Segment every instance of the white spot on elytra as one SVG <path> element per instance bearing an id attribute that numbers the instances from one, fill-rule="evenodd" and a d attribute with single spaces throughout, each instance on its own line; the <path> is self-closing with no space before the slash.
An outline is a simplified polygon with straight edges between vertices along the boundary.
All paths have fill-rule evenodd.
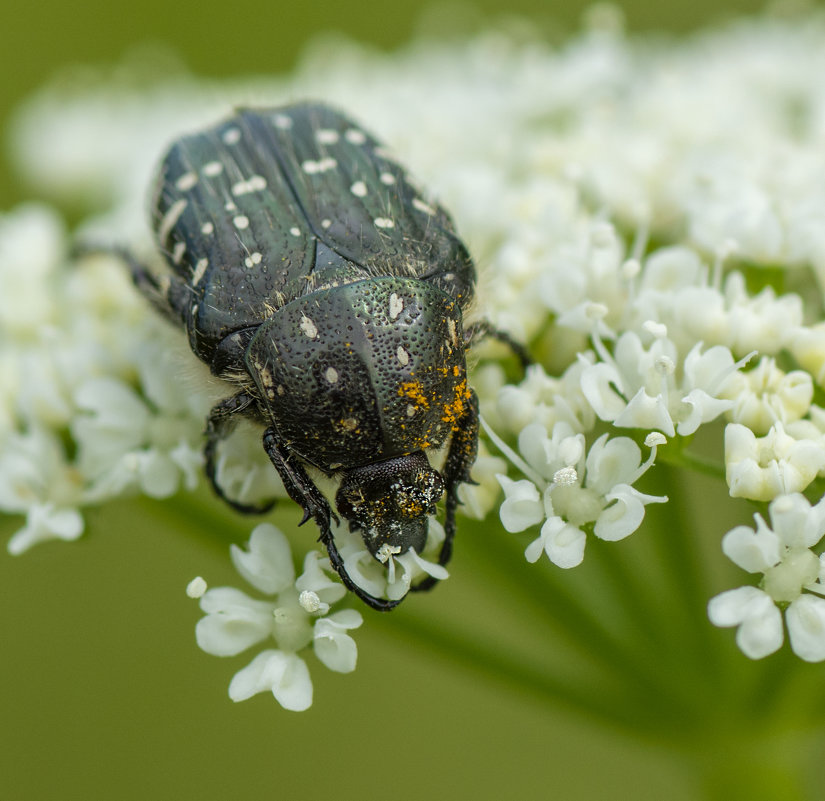
<path id="1" fill-rule="evenodd" d="M 296 237 L 301 235 L 301 230 L 297 227 L 294 226 L 289 229 L 289 233 L 294 236 L 296 236 Z"/>
<path id="2" fill-rule="evenodd" d="M 230 212 L 238 210 L 237 209 L 237 207 L 235 203 L 231 201 L 227 201 L 229 202 L 226 202 L 224 207 L 226 211 L 230 211 Z"/>
<path id="3" fill-rule="evenodd" d="M 312 320 L 304 315 L 303 315 L 299 325 L 304 334 L 309 338 L 313 339 L 317 337 L 318 333 L 318 329 Z"/>
<path id="4" fill-rule="evenodd" d="M 331 220 L 327 218 L 326 218 L 321 221 L 321 224 L 322 228 L 326 229 L 330 227 L 331 225 Z"/>
<path id="5" fill-rule="evenodd" d="M 273 118 L 273 122 L 276 127 L 282 130 L 287 130 L 291 128 L 293 124 L 292 118 L 286 115 L 282 114 L 276 114 Z"/>
<path id="6" fill-rule="evenodd" d="M 230 145 L 236 144 L 241 139 L 241 133 L 239 129 L 235 127 L 229 127 L 224 133 L 222 137 L 225 144 Z"/>
<path id="7" fill-rule="evenodd" d="M 233 220 L 235 227 L 242 230 L 248 228 L 249 224 L 249 219 L 244 215 L 239 215 L 233 218 Z"/>
<path id="8" fill-rule="evenodd" d="M 337 162 L 334 158 L 328 157 L 316 161 L 314 160 L 307 160 L 302 163 L 302 168 L 305 173 L 310 174 L 319 174 L 337 167 Z"/>
<path id="9" fill-rule="evenodd" d="M 447 318 L 447 322 L 450 339 L 453 345 L 457 345 L 457 329 L 455 321 L 451 318 Z"/>
<path id="10" fill-rule="evenodd" d="M 211 161 L 204 165 L 202 170 L 204 175 L 208 177 L 215 177 L 220 174 L 224 168 L 222 163 L 218 161 Z"/>
<path id="11" fill-rule="evenodd" d="M 417 407 L 413 405 L 408 405 L 406 409 L 406 413 L 408 417 L 410 417 L 414 416 L 417 410 Z"/>
<path id="12" fill-rule="evenodd" d="M 381 182 L 386 185 L 392 185 L 396 183 L 396 178 L 392 173 L 386 172 L 382 172 L 379 177 Z"/>
<path id="13" fill-rule="evenodd" d="M 365 197 L 367 193 L 367 189 L 366 184 L 362 181 L 357 181 L 351 185 L 350 190 L 352 194 L 358 197 Z"/>
<path id="14" fill-rule="evenodd" d="M 337 143 L 339 140 L 339 133 L 332 129 L 318 129 L 316 132 L 316 139 L 319 144 L 328 145 Z"/>
<path id="15" fill-rule="evenodd" d="M 336 369 L 330 366 L 325 372 L 325 378 L 330 384 L 334 384 L 338 381 L 339 375 Z"/>
<path id="16" fill-rule="evenodd" d="M 171 231 L 188 205 L 188 201 L 184 199 L 180 199 L 170 206 L 164 215 L 158 228 L 158 239 L 161 246 L 165 246 Z"/>
<path id="17" fill-rule="evenodd" d="M 389 316 L 391 320 L 395 320 L 400 315 L 403 310 L 404 306 L 403 300 L 395 293 L 391 293 L 389 300 Z"/>
<path id="18" fill-rule="evenodd" d="M 346 140 L 352 144 L 359 145 L 363 145 L 366 141 L 366 135 L 361 130 L 350 128 L 344 134 Z"/>
<path id="19" fill-rule="evenodd" d="M 201 232 L 205 235 L 211 235 L 214 231 L 214 224 L 211 222 L 205 222 L 201 227 Z"/>
<path id="20" fill-rule="evenodd" d="M 175 183 L 176 188 L 180 191 L 187 191 L 193 188 L 198 182 L 198 175 L 194 172 L 187 172 L 180 176 Z"/>
<path id="21" fill-rule="evenodd" d="M 262 254 L 259 252 L 252 252 L 245 260 L 245 264 L 247 268 L 251 268 L 256 265 L 260 263 L 262 259 Z"/>
<path id="22" fill-rule="evenodd" d="M 172 259 L 175 264 L 179 264 L 182 259 L 184 254 L 186 250 L 186 242 L 177 242 L 173 249 L 172 255 Z"/>
<path id="23" fill-rule="evenodd" d="M 410 358 L 410 354 L 403 347 L 399 345 L 397 351 L 396 356 L 399 362 L 403 367 L 409 364 Z"/>
<path id="24" fill-rule="evenodd" d="M 208 259 L 204 258 L 198 261 L 196 265 L 195 270 L 192 277 L 192 285 L 196 286 L 202 278 L 209 264 Z"/>
<path id="25" fill-rule="evenodd" d="M 254 175 L 245 181 L 239 181 L 232 186 L 232 194 L 238 196 L 265 189 L 267 185 L 266 181 L 261 175 Z"/>
<path id="26" fill-rule="evenodd" d="M 393 220 L 388 218 L 379 217 L 374 219 L 374 223 L 376 227 L 384 229 L 393 228 L 395 224 Z"/>
<path id="27" fill-rule="evenodd" d="M 437 211 L 433 207 L 418 198 L 414 198 L 412 202 L 413 207 L 420 211 L 429 215 L 435 215 Z"/>

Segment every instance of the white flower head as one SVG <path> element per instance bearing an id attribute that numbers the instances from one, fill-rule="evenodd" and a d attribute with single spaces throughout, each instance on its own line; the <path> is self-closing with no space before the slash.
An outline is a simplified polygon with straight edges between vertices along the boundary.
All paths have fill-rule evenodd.
<path id="1" fill-rule="evenodd" d="M 540 535 L 527 548 L 525 554 L 529 562 L 536 562 L 543 551 L 558 566 L 566 568 L 575 567 L 583 561 L 587 530 L 604 540 L 615 541 L 626 538 L 639 527 L 644 517 L 644 506 L 653 502 L 665 502 L 667 498 L 641 493 L 631 485 L 652 465 L 653 453 L 646 464 L 641 464 L 641 452 L 633 440 L 623 437 L 609 439 L 607 434 L 600 436 L 585 454 L 584 435 L 573 433 L 565 423 L 558 423 L 550 436 L 537 423 L 526 428 L 519 439 L 520 451 L 526 461 L 502 444 L 504 452 L 530 478 L 515 481 L 503 475 L 497 476 L 506 496 L 500 510 L 502 523 L 509 532 L 518 532 L 541 523 Z"/>
<path id="2" fill-rule="evenodd" d="M 819 441 L 810 439 L 797 439 L 786 432 L 783 425 L 777 422 L 764 437 L 757 437 L 752 430 L 740 424 L 730 423 L 725 430 L 725 451 L 726 477 L 731 497 L 740 497 L 767 502 L 783 494 L 803 491 L 825 467 L 825 451 Z"/>
<path id="3" fill-rule="evenodd" d="M 220 587 L 207 590 L 200 599 L 201 609 L 207 614 L 196 625 L 196 640 L 203 650 L 216 656 L 232 656 L 272 638 L 278 648 L 264 650 L 233 677 L 229 690 L 230 697 L 236 701 L 244 700 L 257 693 L 270 691 L 284 708 L 297 711 L 306 709 L 312 704 L 312 685 L 307 665 L 299 653 L 311 646 L 319 660 L 333 671 L 350 672 L 356 668 L 357 646 L 347 632 L 362 625 L 362 617 L 356 610 L 342 610 L 327 616 L 331 604 L 346 594 L 342 584 L 330 581 L 315 553 L 307 555 L 304 574 L 296 581 L 289 544 L 283 534 L 271 524 L 262 523 L 252 531 L 247 551 L 232 545 L 231 554 L 233 562 L 243 577 L 270 600 L 255 600 L 242 591 L 231 587 Z"/>
<path id="4" fill-rule="evenodd" d="M 770 357 L 763 357 L 754 369 L 732 373 L 721 395 L 725 398 L 732 400 L 734 404 L 727 414 L 728 419 L 747 427 L 756 435 L 765 435 L 774 423 L 779 422 L 786 426 L 804 417 L 810 410 L 814 389 L 811 375 L 803 370 L 786 372 L 778 368 L 774 359 Z"/>
<path id="5" fill-rule="evenodd" d="M 382 549 L 376 559 L 367 549 L 359 532 L 352 532 L 346 524 L 332 526 L 337 548 L 343 560 L 346 571 L 356 584 L 371 595 L 392 600 L 400 600 L 408 593 L 413 583 L 428 576 L 441 581 L 449 576 L 448 571 L 435 561 L 445 538 L 444 528 L 435 517 L 430 517 L 428 523 L 428 539 L 423 553 L 429 558 L 418 554 L 412 548 L 403 554 L 393 546 Z"/>
<path id="6" fill-rule="evenodd" d="M 822 560 L 811 549 L 825 537 L 825 498 L 813 507 L 801 493 L 778 496 L 769 506 L 770 528 L 760 515 L 755 515 L 755 530 L 745 526 L 735 527 L 724 536 L 722 545 L 724 553 L 739 566 L 751 573 L 762 573 L 760 588 L 747 586 L 721 593 L 710 601 L 708 609 L 711 622 L 718 626 L 738 626 L 737 643 L 749 658 L 758 659 L 776 651 L 783 643 L 782 608 L 792 649 L 805 661 L 825 661 L 825 586 Z"/>
<path id="7" fill-rule="evenodd" d="M 733 402 L 720 397 L 730 377 L 745 361 L 735 362 L 729 348 L 714 345 L 703 353 L 701 343 L 695 344 L 683 361 L 679 359 L 675 345 L 665 336 L 656 337 L 649 348 L 645 348 L 639 335 L 634 332 L 624 332 L 617 341 L 612 355 L 595 335 L 593 340 L 601 360 L 591 363 L 583 359 L 582 390 L 599 418 L 620 427 L 659 430 L 668 437 L 693 435 L 700 425 L 711 421 L 733 406 Z"/>

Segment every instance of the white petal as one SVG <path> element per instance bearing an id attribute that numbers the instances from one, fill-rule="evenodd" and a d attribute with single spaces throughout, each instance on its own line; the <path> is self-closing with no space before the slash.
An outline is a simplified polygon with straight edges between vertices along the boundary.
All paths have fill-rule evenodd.
<path id="1" fill-rule="evenodd" d="M 781 542 L 774 532 L 764 526 L 755 531 L 747 526 L 739 526 L 726 533 L 722 540 L 722 549 L 726 556 L 743 569 L 751 573 L 762 572 L 781 561 Z"/>
<path id="2" fill-rule="evenodd" d="M 752 659 L 760 659 L 773 653 L 781 647 L 783 640 L 783 630 L 781 613 L 777 607 L 771 602 L 770 606 L 766 606 L 761 614 L 747 618 L 740 626 L 737 632 L 736 640 L 739 647 L 745 655 Z"/>
<path id="3" fill-rule="evenodd" d="M 331 569 L 328 557 L 317 551 L 311 551 L 305 555 L 304 564 L 304 572 L 296 579 L 295 586 L 298 591 L 311 591 L 317 594 L 321 601 L 331 605 L 345 596 L 347 591 L 342 583 L 331 578 L 323 568 Z"/>
<path id="4" fill-rule="evenodd" d="M 680 413 L 681 419 L 677 426 L 677 431 L 680 436 L 688 436 L 694 433 L 703 424 L 713 420 L 734 406 L 734 401 L 714 398 L 702 389 L 694 389 L 682 398 Z"/>
<path id="5" fill-rule="evenodd" d="M 247 667 L 237 672 L 230 683 L 229 692 L 230 698 L 235 702 L 245 700 L 260 692 L 271 690 L 277 701 L 286 709 L 294 711 L 304 711 L 312 705 L 312 683 L 305 662 L 294 654 L 271 650 L 260 653 Z"/>
<path id="6" fill-rule="evenodd" d="M 66 541 L 76 540 L 82 534 L 84 527 L 84 521 L 79 511 L 75 509 L 56 509 L 50 504 L 37 504 L 28 509 L 26 525 L 13 534 L 7 545 L 9 553 L 13 555 L 18 555 L 24 552 L 34 545 L 52 539 L 60 539 Z"/>
<path id="7" fill-rule="evenodd" d="M 245 551 L 233 544 L 230 549 L 232 561 L 238 571 L 252 586 L 266 594 L 279 593 L 294 582 L 294 571 L 290 547 L 286 537 L 273 524 L 261 523 L 252 531 L 248 545 L 249 550 Z"/>
<path id="8" fill-rule="evenodd" d="M 505 499 L 500 506 L 500 516 L 502 524 L 507 531 L 513 533 L 522 531 L 544 519 L 544 506 L 541 500 L 538 490 L 533 482 L 526 480 L 514 481 L 503 475 L 496 476 L 504 491 Z"/>
<path id="9" fill-rule="evenodd" d="M 805 661 L 816 662 L 825 660 L 825 599 L 806 594 L 801 596 L 789 606 L 786 612 L 786 619 L 791 646 L 794 652 Z"/>
<path id="10" fill-rule="evenodd" d="M 646 430 L 659 430 L 669 437 L 674 436 L 675 432 L 673 421 L 662 395 L 650 396 L 644 388 L 640 388 L 628 403 L 626 409 L 616 417 L 614 423 L 617 427 L 632 428 L 638 428 Z"/>
<path id="11" fill-rule="evenodd" d="M 745 586 L 726 591 L 712 598 L 708 604 L 708 615 L 712 624 L 721 627 L 730 627 L 738 625 L 750 614 L 752 609 L 759 609 L 766 598 L 770 601 L 769 597 L 762 591 L 755 587 L 749 586 Z"/>
<path id="12" fill-rule="evenodd" d="M 588 452 L 586 463 L 586 477 L 585 485 L 600 494 L 608 493 L 616 484 L 626 484 L 631 480 L 638 469 L 641 461 L 641 452 L 637 444 L 628 437 L 616 437 L 608 440 L 608 435 L 604 434 L 595 441 Z"/>
<path id="13" fill-rule="evenodd" d="M 747 586 L 724 592 L 712 599 L 708 605 L 708 615 L 713 624 L 722 627 L 739 626 L 736 638 L 739 647 L 745 655 L 752 659 L 758 659 L 773 653 L 781 646 L 783 639 L 782 618 L 772 599 L 764 592 L 754 587 Z"/>
<path id="14" fill-rule="evenodd" d="M 174 462 L 164 453 L 153 448 L 137 454 L 139 479 L 142 492 L 150 497 L 161 499 L 170 497 L 177 492 L 180 481 L 180 473 Z"/>
<path id="15" fill-rule="evenodd" d="M 586 541 L 586 535 L 581 530 L 557 517 L 548 519 L 542 528 L 542 534 L 544 542 L 544 549 L 551 561 L 559 567 L 567 569 L 577 566 L 582 563 Z"/>
<path id="16" fill-rule="evenodd" d="M 641 498 L 654 496 L 643 496 L 628 485 L 618 485 L 615 491 L 605 496 L 606 500 L 612 503 L 603 510 L 596 521 L 594 529 L 595 535 L 604 541 L 619 541 L 637 530 L 644 518 L 644 505 Z"/>
<path id="17" fill-rule="evenodd" d="M 208 590 L 200 600 L 201 609 L 208 614 L 196 623 L 196 640 L 200 648 L 208 653 L 219 656 L 228 656 L 235 655 L 270 636 L 273 629 L 273 605 L 266 602 L 255 601 L 234 588 L 223 587 Z"/>
<path id="18" fill-rule="evenodd" d="M 357 647 L 355 641 L 346 633 L 346 629 L 353 627 L 343 625 L 333 617 L 319 619 L 316 623 L 314 629 L 314 649 L 317 656 L 322 663 L 331 670 L 342 673 L 352 672 L 355 668 L 357 660 Z"/>
<path id="19" fill-rule="evenodd" d="M 594 365 L 587 365 L 581 375 L 581 389 L 587 400 L 599 418 L 606 421 L 615 421 L 625 409 L 627 404 L 617 389 L 622 390 L 622 379 L 614 366 L 603 362 L 599 362 Z"/>
<path id="20" fill-rule="evenodd" d="M 776 498 L 769 507 L 770 516 L 773 529 L 782 542 L 789 547 L 811 547 L 817 544 L 825 532 L 825 504 L 822 500 L 813 508 L 804 496 L 798 493 L 794 493 Z"/>

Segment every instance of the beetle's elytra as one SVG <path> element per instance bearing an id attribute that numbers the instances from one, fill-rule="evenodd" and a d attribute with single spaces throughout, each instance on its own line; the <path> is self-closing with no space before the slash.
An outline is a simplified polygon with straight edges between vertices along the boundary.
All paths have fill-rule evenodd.
<path id="1" fill-rule="evenodd" d="M 465 350 L 474 333 L 491 333 L 487 325 L 465 330 L 461 320 L 474 291 L 475 268 L 446 211 L 420 194 L 401 167 L 387 156 L 373 137 L 341 113 L 321 104 L 300 104 L 274 109 L 242 109 L 222 124 L 176 141 L 162 161 L 154 202 L 156 239 L 170 266 L 170 273 L 160 278 L 132 262 L 134 282 L 170 318 L 186 330 L 192 350 L 216 375 L 235 386 L 235 392 L 212 409 L 207 422 L 206 471 L 217 493 L 241 511 L 258 511 L 227 499 L 215 479 L 215 450 L 241 414 L 264 426 L 263 444 L 289 495 L 316 521 L 331 561 L 346 586 L 373 608 L 386 611 L 399 603 L 372 596 L 355 584 L 345 569 L 329 525 L 336 513 L 305 471 L 308 464 L 341 481 L 334 500 L 337 513 L 361 532 L 367 548 L 378 560 L 425 545 L 429 516 L 446 493 L 445 540 L 438 560 L 444 565 L 451 556 L 458 486 L 467 480 L 477 453 L 478 403 L 467 382 Z M 427 453 L 450 443 L 441 470 L 432 467 Z M 428 578 L 413 589 L 426 589 L 436 582 Z"/>

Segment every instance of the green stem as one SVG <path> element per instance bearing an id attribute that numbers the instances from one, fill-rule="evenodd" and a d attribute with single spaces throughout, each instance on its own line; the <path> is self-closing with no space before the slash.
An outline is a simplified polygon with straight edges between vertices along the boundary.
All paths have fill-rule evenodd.
<path id="1" fill-rule="evenodd" d="M 515 540 L 499 530 L 485 537 L 485 548 L 481 550 L 491 569 L 495 570 L 499 587 L 506 582 L 505 592 L 511 604 L 521 605 L 567 643 L 603 670 L 618 687 L 627 706 L 644 706 L 652 713 L 652 706 L 659 706 L 658 716 L 684 720 L 690 719 L 694 709 L 693 699 L 685 694 L 670 669 L 663 671 L 656 645 L 641 649 L 625 627 L 616 626 L 613 618 L 599 612 L 594 597 L 601 591 L 599 587 L 576 586 L 575 571 L 565 571 L 546 564 L 529 565 L 524 559 L 520 545 L 515 549 Z"/>

